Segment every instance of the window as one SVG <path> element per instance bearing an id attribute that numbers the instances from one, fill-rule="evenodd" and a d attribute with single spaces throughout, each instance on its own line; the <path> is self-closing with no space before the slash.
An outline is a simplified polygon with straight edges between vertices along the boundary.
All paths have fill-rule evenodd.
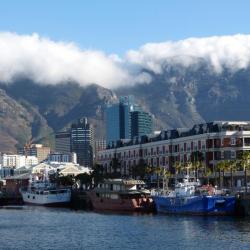
<path id="1" fill-rule="evenodd" d="M 236 145 L 236 139 L 235 138 L 231 138 L 231 145 Z"/>
<path id="2" fill-rule="evenodd" d="M 224 159 L 224 151 L 221 151 L 221 159 Z"/>
<path id="3" fill-rule="evenodd" d="M 231 151 L 231 159 L 237 158 L 236 157 L 236 152 L 235 151 Z"/>

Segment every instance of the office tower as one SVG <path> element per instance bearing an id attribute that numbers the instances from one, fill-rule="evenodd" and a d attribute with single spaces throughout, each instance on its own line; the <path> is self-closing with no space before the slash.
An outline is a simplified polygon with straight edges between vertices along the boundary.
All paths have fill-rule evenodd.
<path id="1" fill-rule="evenodd" d="M 92 167 L 93 163 L 93 158 L 94 138 L 94 131 L 92 125 L 88 123 L 87 118 L 82 118 L 77 121 L 77 122 L 72 124 L 71 129 L 71 151 L 76 153 L 77 155 L 77 162 L 81 165 L 85 166 L 86 167 Z"/>
<path id="2" fill-rule="evenodd" d="M 109 144 L 116 141 L 120 139 L 129 139 L 131 136 L 131 125 L 130 112 L 135 110 L 136 107 L 133 96 L 121 96 L 118 104 L 114 104 L 107 107 L 106 112 L 106 125 L 107 139 L 107 143 Z"/>
<path id="3" fill-rule="evenodd" d="M 148 113 L 144 111 L 140 110 L 141 111 L 134 111 L 130 113 L 131 121 L 131 138 L 135 137 L 135 136 L 139 137 L 145 135 L 151 134 L 153 131 L 153 123 L 152 116 Z"/>
<path id="4" fill-rule="evenodd" d="M 57 132 L 55 135 L 55 151 L 60 153 L 69 154 L 71 151 L 71 131 L 66 131 L 62 132 Z"/>

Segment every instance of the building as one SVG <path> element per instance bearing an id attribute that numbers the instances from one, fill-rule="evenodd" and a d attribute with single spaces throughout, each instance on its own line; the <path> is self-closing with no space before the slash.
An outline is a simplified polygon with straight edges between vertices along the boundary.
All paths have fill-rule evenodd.
<path id="1" fill-rule="evenodd" d="M 140 106 L 136 104 L 133 96 L 121 96 L 118 104 L 114 104 L 107 107 L 106 112 L 106 124 L 107 144 L 111 144 L 121 139 L 128 139 L 132 138 L 138 134 L 143 135 L 145 130 L 145 132 L 149 132 L 149 135 L 152 131 L 152 117 L 147 113 L 143 111 Z M 145 121 L 141 120 L 145 118 Z"/>
<path id="2" fill-rule="evenodd" d="M 5 180 L 6 180 L 5 191 L 8 195 L 9 196 L 17 197 L 21 197 L 20 189 L 27 189 L 28 185 L 29 185 L 29 181 L 30 175 L 29 173 L 25 173 L 23 174 L 11 176 L 6 177 Z"/>
<path id="3" fill-rule="evenodd" d="M 43 146 L 42 144 L 32 144 L 29 146 L 19 150 L 19 154 L 21 154 L 27 156 L 36 156 L 38 160 L 38 162 L 41 162 L 47 159 L 47 158 L 50 153 L 50 147 Z"/>
<path id="4" fill-rule="evenodd" d="M 1 165 L 0 170 L 0 179 L 2 179 L 8 176 L 10 176 L 14 175 L 14 171 L 13 167 L 2 167 Z"/>
<path id="5" fill-rule="evenodd" d="M 56 153 L 51 153 L 48 157 L 48 162 L 64 162 L 71 163 L 69 162 L 76 163 L 77 163 L 77 158 L 76 153 L 72 152 L 74 153 L 64 153 L 54 152 Z"/>
<path id="6" fill-rule="evenodd" d="M 17 168 L 19 168 L 25 166 L 30 166 L 34 165 L 38 163 L 38 160 L 36 156 L 32 156 L 18 155 L 2 154 L 0 157 L 0 165 L 4 167 Z"/>
<path id="7" fill-rule="evenodd" d="M 72 152 L 75 152 L 77 156 L 77 163 L 85 167 L 92 167 L 93 165 L 94 142 L 94 130 L 91 124 L 89 123 L 88 122 L 87 118 L 82 118 L 77 121 L 77 122 L 72 124 L 71 129 L 71 140 Z"/>
<path id="8" fill-rule="evenodd" d="M 71 151 L 71 131 L 65 131 L 63 132 L 57 132 L 55 135 L 55 151 L 58 152 L 66 154 L 69 154 Z"/>
<path id="9" fill-rule="evenodd" d="M 217 122 L 213 122 L 195 125 L 190 129 L 178 129 L 163 131 L 159 134 L 155 136 L 143 136 L 125 143 L 120 141 L 114 146 L 102 151 L 98 152 L 98 163 L 104 166 L 107 172 L 111 171 L 110 164 L 113 158 L 117 158 L 121 164 L 121 170 L 124 175 L 129 175 L 131 167 L 137 165 L 141 159 L 149 166 L 156 167 L 158 166 L 168 168 L 173 174 L 175 171 L 175 167 L 177 163 L 185 163 L 196 160 L 198 156 L 205 166 L 215 172 L 217 163 L 223 160 L 231 160 L 239 158 L 243 151 L 250 150 L 250 122 L 219 121 Z"/>
<path id="10" fill-rule="evenodd" d="M 95 151 L 94 158 L 96 158 L 99 151 L 105 150 L 107 146 L 106 141 L 105 139 L 96 139 L 95 142 L 95 148 L 94 146 Z"/>
<path id="11" fill-rule="evenodd" d="M 140 137 L 144 135 L 148 135 L 152 134 L 153 130 L 153 123 L 152 116 L 148 113 L 142 110 L 138 110 L 136 111 L 132 111 L 131 114 L 131 138 L 138 137 Z"/>

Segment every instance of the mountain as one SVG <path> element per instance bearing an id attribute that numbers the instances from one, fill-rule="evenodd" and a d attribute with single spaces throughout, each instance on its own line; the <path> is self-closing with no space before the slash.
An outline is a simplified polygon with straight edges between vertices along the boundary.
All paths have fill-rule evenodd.
<path id="1" fill-rule="evenodd" d="M 54 131 L 59 131 L 67 128 L 74 121 L 83 116 L 87 116 L 94 125 L 97 137 L 104 137 L 105 133 L 105 127 L 103 122 L 104 118 L 104 110 L 107 104 L 116 101 L 117 97 L 112 91 L 93 84 L 87 87 L 81 87 L 75 83 L 67 83 L 56 85 L 39 85 L 25 79 L 15 81 L 11 84 L 1 84 L 0 104 L 8 106 L 7 101 L 11 104 L 11 110 L 2 114 L 1 118 L 0 136 L 7 137 L 5 140 L 1 140 L 0 144 L 0 148 L 3 152 L 9 147 L 11 148 L 6 151 L 13 151 L 16 147 L 24 145 L 24 143 L 31 139 L 35 142 L 41 142 L 53 145 Z"/>
<path id="2" fill-rule="evenodd" d="M 157 75 L 151 72 L 147 71 L 150 75 L 152 79 L 151 83 L 147 84 L 139 84 L 132 87 L 121 88 L 116 92 L 119 94 L 126 94 L 133 93 L 143 104 L 145 108 L 155 115 L 159 128 L 164 128 L 189 127 L 196 123 L 201 123 L 205 121 L 222 120 L 250 120 L 250 101 L 249 97 L 250 89 L 250 69 L 241 70 L 234 72 L 225 69 L 220 73 L 215 73 L 205 64 L 201 64 L 198 68 L 191 67 L 187 68 L 180 66 L 167 66 L 162 74 Z"/>
<path id="3" fill-rule="evenodd" d="M 53 143 L 54 131 L 62 130 L 70 126 L 73 121 L 83 116 L 87 116 L 94 125 L 97 137 L 105 137 L 104 111 L 107 104 L 116 102 L 119 95 L 133 94 L 136 98 L 137 102 L 142 105 L 144 109 L 154 115 L 155 129 L 160 129 L 182 127 L 190 127 L 197 123 L 216 120 L 250 120 L 250 100 L 249 96 L 250 90 L 250 68 L 233 72 L 225 68 L 222 72 L 216 73 L 205 63 L 201 62 L 198 67 L 184 67 L 180 65 L 166 65 L 161 73 L 157 74 L 150 71 L 144 71 L 153 79 L 147 84 L 138 84 L 110 90 L 94 84 L 84 87 L 76 83 L 69 82 L 55 85 L 38 84 L 26 79 L 19 79 L 10 84 L 0 84 L 0 151 L 14 151 L 16 147 L 23 145 L 30 138 L 37 142 Z"/>

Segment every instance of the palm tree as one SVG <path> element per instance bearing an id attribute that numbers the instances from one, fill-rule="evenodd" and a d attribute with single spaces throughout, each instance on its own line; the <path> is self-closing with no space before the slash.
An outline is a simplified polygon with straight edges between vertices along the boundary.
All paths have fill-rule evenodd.
<path id="1" fill-rule="evenodd" d="M 177 182 L 177 174 L 180 174 L 182 171 L 183 167 L 181 163 L 182 162 L 177 161 L 174 163 L 175 171 L 175 185 Z"/>
<path id="2" fill-rule="evenodd" d="M 227 161 L 226 162 L 227 166 L 227 170 L 231 169 L 230 170 L 231 176 L 231 189 L 233 190 L 234 187 L 233 182 L 234 184 L 233 171 L 234 173 L 237 169 L 237 161 L 235 160 L 229 160 Z"/>
<path id="3" fill-rule="evenodd" d="M 210 180 L 209 177 L 210 175 L 211 177 L 212 172 L 210 168 L 206 168 L 204 172 L 204 177 L 208 178 L 207 179 L 207 183 L 209 186 L 210 182 L 209 180 Z"/>
<path id="4" fill-rule="evenodd" d="M 224 184 L 224 176 L 226 168 L 227 168 L 226 161 L 221 161 L 216 164 L 216 169 L 218 170 L 219 174 L 219 187 L 222 188 L 223 188 Z M 221 172 L 223 173 L 222 178 L 221 177 Z M 216 173 L 217 171 L 215 171 L 215 175 Z"/>
<path id="5" fill-rule="evenodd" d="M 162 169 L 160 168 L 162 167 L 158 166 L 154 169 L 154 171 L 157 176 L 157 187 L 159 190 L 160 182 L 159 184 Z"/>
<path id="6" fill-rule="evenodd" d="M 162 170 L 163 183 L 163 187 L 164 191 L 167 186 L 167 190 L 168 188 L 169 180 L 171 176 L 172 176 L 170 171 L 163 167 Z"/>
<path id="7" fill-rule="evenodd" d="M 243 167 L 244 171 L 244 178 L 245 188 L 245 192 L 247 192 L 247 171 L 250 170 L 250 151 L 244 151 L 241 157 L 240 162 Z"/>

